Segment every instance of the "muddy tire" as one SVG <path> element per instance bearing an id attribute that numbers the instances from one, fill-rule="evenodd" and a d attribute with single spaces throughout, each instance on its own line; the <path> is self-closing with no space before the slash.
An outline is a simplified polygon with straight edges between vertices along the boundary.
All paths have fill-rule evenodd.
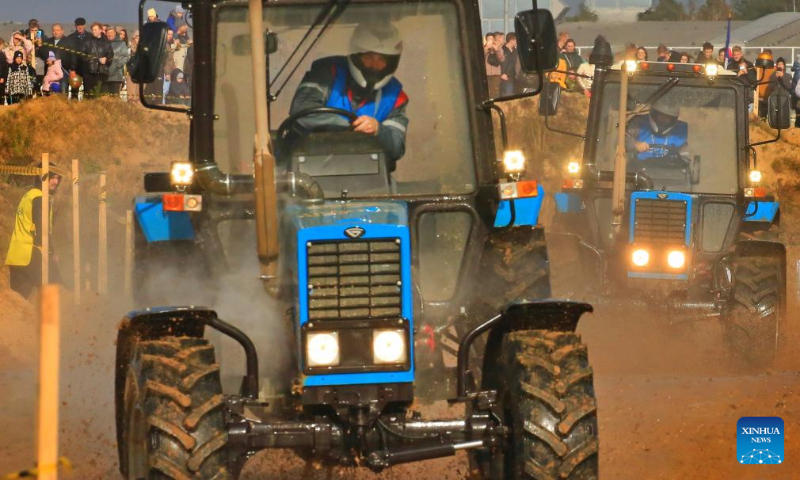
<path id="1" fill-rule="evenodd" d="M 477 465 L 485 478 L 508 480 L 526 479 L 545 480 L 596 480 L 598 476 L 598 430 L 592 369 L 589 365 L 587 349 L 578 335 L 572 333 L 534 330 L 509 333 L 500 343 L 497 362 L 486 370 L 491 371 L 483 385 L 484 389 L 495 389 L 498 393 L 497 413 L 510 431 L 503 446 L 493 454 L 480 457 L 478 453 L 472 465 Z"/>
<path id="2" fill-rule="evenodd" d="M 781 339 L 785 334 L 786 295 L 785 274 L 782 260 L 776 256 L 739 256 L 733 262 L 733 288 L 728 307 L 722 317 L 725 338 L 734 357 L 746 365 L 754 366 L 758 365 L 765 366 L 771 364 L 777 354 Z"/>
<path id="3" fill-rule="evenodd" d="M 226 480 L 234 478 L 228 469 L 226 453 L 227 435 L 223 414 L 224 400 L 220 384 L 219 365 L 215 362 L 214 347 L 203 338 L 169 337 L 155 341 L 142 341 L 135 345 L 127 373 L 122 405 L 123 431 L 120 448 L 120 467 L 124 478 L 130 480 L 160 480 L 164 479 L 185 480 L 201 479 L 208 480 Z"/>

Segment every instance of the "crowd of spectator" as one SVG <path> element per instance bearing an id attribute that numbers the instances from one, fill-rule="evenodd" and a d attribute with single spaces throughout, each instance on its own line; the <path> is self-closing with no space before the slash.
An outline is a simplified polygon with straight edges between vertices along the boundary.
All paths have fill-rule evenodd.
<path id="1" fill-rule="evenodd" d="M 661 43 L 652 53 L 647 47 L 630 43 L 626 45 L 624 51 L 618 55 L 617 63 L 621 64 L 626 60 L 680 63 L 717 64 L 721 68 L 736 72 L 744 82 L 752 87 L 750 103 L 754 102 L 754 92 L 759 89 L 759 113 L 765 115 L 767 98 L 778 88 L 783 88 L 792 94 L 794 106 L 800 104 L 800 54 L 795 60 L 789 72 L 784 57 L 774 59 L 770 50 L 765 50 L 758 55 L 774 62 L 774 67 L 764 71 L 761 78 L 757 78 L 757 71 L 753 63 L 744 57 L 744 50 L 739 46 L 733 46 L 727 56 L 725 47 L 717 49 L 706 41 L 698 52 L 677 51 Z M 492 32 L 484 37 L 484 55 L 490 95 L 493 98 L 526 92 L 535 87 L 521 70 L 518 56 L 515 33 Z M 565 31 L 558 34 L 559 64 L 555 71 L 548 75 L 548 82 L 559 84 L 564 91 L 591 95 L 591 78 L 594 68 L 577 50 L 576 42 Z M 795 127 L 800 125 L 800 108 L 796 108 L 798 113 Z"/>
<path id="2" fill-rule="evenodd" d="M 124 27 L 96 22 L 87 25 L 87 19 L 80 17 L 74 20 L 74 31 L 68 34 L 61 23 L 53 24 L 48 37 L 36 19 L 29 20 L 27 29 L 14 32 L 8 42 L 0 37 L 0 105 L 17 103 L 34 97 L 60 94 L 72 99 L 88 99 L 105 95 L 126 97 L 130 101 L 138 101 L 138 86 L 132 82 L 127 70 L 128 61 L 135 54 L 139 40 L 138 30 L 130 35 Z M 166 21 L 168 28 L 166 60 L 164 68 L 156 81 L 145 86 L 145 93 L 152 103 L 190 103 L 189 88 L 193 55 L 191 28 L 187 22 L 185 9 L 177 5 L 170 13 Z M 147 11 L 148 22 L 161 22 L 156 10 L 152 8 Z"/>

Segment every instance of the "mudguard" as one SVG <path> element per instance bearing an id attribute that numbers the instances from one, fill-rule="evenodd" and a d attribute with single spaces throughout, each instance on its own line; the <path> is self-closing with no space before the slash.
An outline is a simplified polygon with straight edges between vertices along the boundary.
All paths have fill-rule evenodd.
<path id="1" fill-rule="evenodd" d="M 525 330 L 547 330 L 569 332 L 574 332 L 582 315 L 587 312 L 593 312 L 593 307 L 588 303 L 556 300 L 543 300 L 527 302 L 513 302 L 507 305 L 501 313 L 481 324 L 466 334 L 460 341 L 457 357 L 457 399 L 463 400 L 468 396 L 469 360 L 469 351 L 475 339 L 488 331 L 489 337 L 487 342 L 486 351 L 493 351 L 494 346 L 502 340 L 503 336 L 511 332 Z M 494 359 L 486 357 L 483 363 L 495 361 Z"/>
<path id="2" fill-rule="evenodd" d="M 745 222 L 751 222 L 764 223 L 768 225 L 780 223 L 780 210 L 779 203 L 774 201 L 758 201 L 748 203 L 745 214 L 744 219 Z"/>
<path id="3" fill-rule="evenodd" d="M 780 256 L 785 264 L 786 254 L 786 247 L 782 243 L 765 240 L 741 240 L 736 244 L 734 254 L 738 256 L 743 255 L 768 255 L 770 254 Z"/>

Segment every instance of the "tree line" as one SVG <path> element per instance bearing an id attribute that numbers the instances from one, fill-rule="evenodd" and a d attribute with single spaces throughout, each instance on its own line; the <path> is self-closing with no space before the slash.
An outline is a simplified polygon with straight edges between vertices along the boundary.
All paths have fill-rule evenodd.
<path id="1" fill-rule="evenodd" d="M 706 0 L 702 2 L 698 0 L 689 0 L 683 3 L 678 0 L 657 0 L 651 8 L 638 14 L 638 21 L 676 21 L 699 20 L 710 20 L 714 21 L 725 20 L 730 16 L 736 20 L 754 20 L 768 14 L 779 12 L 788 12 L 795 11 L 797 0 L 733 0 L 729 2 L 725 0 Z"/>

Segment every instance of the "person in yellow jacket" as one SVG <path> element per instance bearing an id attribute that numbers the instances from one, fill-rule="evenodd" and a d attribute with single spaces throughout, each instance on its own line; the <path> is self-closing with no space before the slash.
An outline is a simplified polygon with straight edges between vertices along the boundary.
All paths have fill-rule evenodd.
<path id="1" fill-rule="evenodd" d="M 10 285 L 12 289 L 27 298 L 41 283 L 42 239 L 41 216 L 43 182 L 49 190 L 51 202 L 50 215 L 50 224 L 52 228 L 52 200 L 61 182 L 61 176 L 52 169 L 47 179 L 37 176 L 33 187 L 22 198 L 17 208 L 14 229 L 5 262 L 10 271 Z M 50 249 L 50 279 L 52 283 L 61 283 L 57 260 L 53 253 L 52 239 L 49 243 Z"/>

